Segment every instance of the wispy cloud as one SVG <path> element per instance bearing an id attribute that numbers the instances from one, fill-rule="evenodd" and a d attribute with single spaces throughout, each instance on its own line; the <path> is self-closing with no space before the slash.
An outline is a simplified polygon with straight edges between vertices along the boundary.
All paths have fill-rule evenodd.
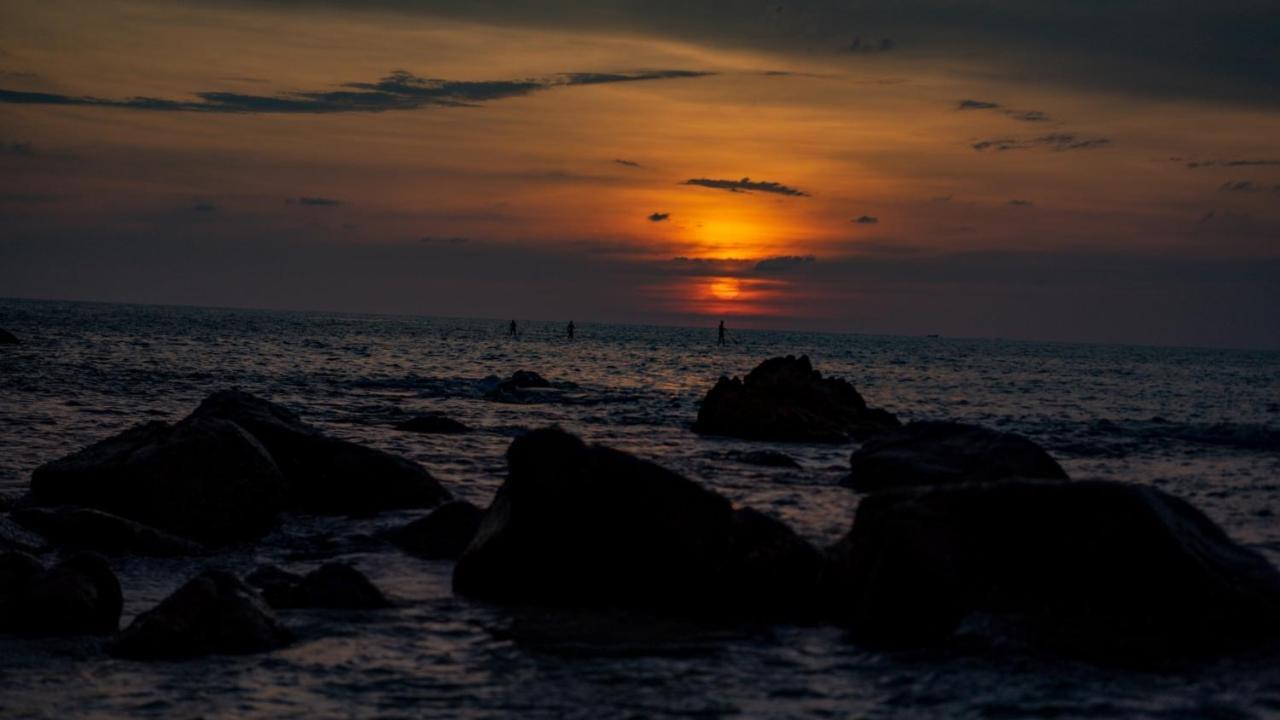
<path id="1" fill-rule="evenodd" d="M 648 220 L 652 222 L 658 222 L 667 221 L 670 217 L 669 213 L 654 212 L 648 216 Z"/>
<path id="2" fill-rule="evenodd" d="M 1071 133 L 1051 133 L 1046 135 L 1029 138 L 1009 137 L 980 140 L 970 145 L 977 152 L 1021 150 L 1045 148 L 1055 151 L 1068 151 L 1094 149 L 1106 146 L 1111 143 L 1109 138 L 1097 136 L 1084 136 Z"/>
<path id="3" fill-rule="evenodd" d="M 1021 199 L 1011 199 L 1007 201 L 1007 205 L 1017 207 L 1034 207 L 1034 202 L 1029 200 Z"/>
<path id="4" fill-rule="evenodd" d="M 1220 186 L 1220 190 L 1225 192 L 1248 193 L 1280 192 L 1280 184 L 1268 185 L 1251 181 L 1234 181 L 1224 183 Z"/>
<path id="5" fill-rule="evenodd" d="M 614 163 L 631 168 L 641 168 L 642 166 L 640 163 L 633 161 L 625 159 L 615 159 Z"/>
<path id="6" fill-rule="evenodd" d="M 698 186 L 735 192 L 761 192 L 800 197 L 808 197 L 809 193 L 776 182 L 764 181 L 752 181 L 749 177 L 744 177 L 739 180 L 696 178 L 687 180 L 682 184 Z"/>
<path id="7" fill-rule="evenodd" d="M 434 106 L 469 106 L 555 88 L 653 80 L 701 77 L 712 73 L 683 70 L 661 70 L 618 73 L 564 73 L 545 78 L 489 81 L 457 81 L 420 77 L 404 70 L 397 70 L 374 82 L 349 82 L 330 90 L 292 92 L 267 95 L 209 91 L 196 93 L 197 101 L 143 97 L 117 99 L 0 89 L 0 103 L 15 104 L 70 105 L 175 112 L 288 114 L 324 114 L 348 112 L 376 112 L 417 109 Z"/>
<path id="8" fill-rule="evenodd" d="M 1007 108 L 996 102 L 970 99 L 964 99 L 957 103 L 956 109 L 961 111 L 982 110 L 993 110 L 1019 121 L 1028 122 L 1045 122 L 1051 119 L 1044 111 Z"/>
<path id="9" fill-rule="evenodd" d="M 1211 167 L 1242 167 L 1265 166 L 1280 166 L 1280 160 L 1274 159 L 1236 159 L 1232 160 L 1222 160 L 1190 161 L 1186 163 L 1186 167 L 1192 169 Z"/>
<path id="10" fill-rule="evenodd" d="M 762 259 L 756 262 L 753 269 L 755 273 L 769 275 L 785 274 L 816 263 L 816 258 L 812 255 L 804 256 L 779 256 Z"/>
<path id="11" fill-rule="evenodd" d="M 879 221 L 876 216 L 862 215 L 850 221 L 857 224 L 877 224 Z"/>
<path id="12" fill-rule="evenodd" d="M 343 201 L 335 199 L 323 197 L 316 197 L 300 197 L 290 200 L 290 202 L 305 206 L 326 207 L 331 207 L 343 204 Z"/>

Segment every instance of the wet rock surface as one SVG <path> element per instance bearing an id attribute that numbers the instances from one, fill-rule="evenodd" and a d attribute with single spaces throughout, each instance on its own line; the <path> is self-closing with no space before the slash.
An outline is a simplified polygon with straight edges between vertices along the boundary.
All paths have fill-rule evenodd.
<path id="1" fill-rule="evenodd" d="M 391 603 L 385 596 L 365 575 L 349 565 L 338 563 L 328 563 L 305 575 L 288 572 L 274 566 L 262 566 L 246 577 L 246 582 L 260 589 L 265 600 L 274 608 L 378 609 L 390 607 Z"/>
<path id="2" fill-rule="evenodd" d="M 425 559 L 456 559 L 461 556 L 476 534 L 484 511 L 473 504 L 465 501 L 452 501 L 437 508 L 428 515 L 400 528 L 388 531 L 384 537 L 408 553 Z"/>
<path id="3" fill-rule="evenodd" d="M 463 423 L 440 414 L 422 414 L 396 424 L 395 428 L 401 431 L 437 434 L 457 434 L 470 432 L 471 428 Z"/>
<path id="4" fill-rule="evenodd" d="M 866 441 L 851 457 L 851 473 L 846 484 L 861 492 L 871 492 L 898 487 L 990 481 L 1014 478 L 1035 478 L 1066 480 L 1068 475 L 1047 452 L 1030 440 L 1017 434 L 1001 432 L 974 425 L 950 422 L 925 421 L 911 423 L 901 429 L 877 434 Z"/>
<path id="5" fill-rule="evenodd" d="M 90 550 L 110 555 L 132 554 L 157 557 L 191 556 L 205 554 L 207 550 L 203 545 L 128 519 L 90 508 L 23 508 L 14 511 L 10 516 L 20 525 L 43 536 L 60 548 Z"/>
<path id="6" fill-rule="evenodd" d="M 743 439 L 797 442 L 844 442 L 900 427 L 898 420 L 886 411 L 868 407 L 865 401 L 851 384 L 839 378 L 825 378 L 813 368 L 807 356 L 788 356 L 766 360 L 741 379 L 721 377 L 702 401 L 693 430 L 699 434 L 731 436 Z"/>

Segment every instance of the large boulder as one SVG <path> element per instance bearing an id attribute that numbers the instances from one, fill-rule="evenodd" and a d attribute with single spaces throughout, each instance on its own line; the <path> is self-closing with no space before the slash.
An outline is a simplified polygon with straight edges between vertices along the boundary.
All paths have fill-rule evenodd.
<path id="1" fill-rule="evenodd" d="M 0 517 L 0 551 L 14 551 L 28 553 L 38 553 L 44 551 L 46 547 L 44 539 L 11 518 Z"/>
<path id="2" fill-rule="evenodd" d="M 6 585 L 0 592 L 0 630 L 28 636 L 55 636 L 114 633 L 118 628 L 122 607 L 122 592 L 118 580 L 104 559 L 94 554 L 82 554 L 71 557 L 45 571 L 32 557 L 8 552 L 0 563 L 0 581 Z"/>
<path id="3" fill-rule="evenodd" d="M 19 339 L 9 331 L 0 328 L 0 345 L 15 345 L 20 343 Z"/>
<path id="4" fill-rule="evenodd" d="M 154 608 L 141 614 L 120 635 L 111 650 L 117 656 L 138 659 L 175 659 L 217 654 L 243 654 L 269 651 L 289 644 L 292 635 L 278 620 L 271 609 L 255 591 L 230 572 L 219 570 L 207 570 L 185 584 Z"/>
<path id="5" fill-rule="evenodd" d="M 1001 636 L 1097 659 L 1147 661 L 1242 648 L 1280 639 L 1280 574 L 1259 553 L 1238 545 L 1196 508 L 1155 488 L 1107 481 L 1013 481 L 931 487 L 873 494 L 862 500 L 851 532 L 830 551 L 823 585 L 833 611 L 865 643 L 907 647 L 942 640 L 961 627 L 1000 628 Z"/>
<path id="6" fill-rule="evenodd" d="M 724 610 L 729 614 L 742 613 L 796 619 L 809 619 L 818 613 L 819 583 L 824 564 L 822 553 L 778 519 L 750 508 L 741 508 L 734 511 L 732 523 L 732 547 L 723 575 Z"/>
<path id="7" fill-rule="evenodd" d="M 877 434 L 866 441 L 851 457 L 851 472 L 847 484 L 861 492 L 872 492 L 897 487 L 1001 480 L 1016 477 L 1067 480 L 1067 474 L 1049 454 L 1034 442 L 1022 436 L 955 422 L 913 422 L 898 430 Z"/>
<path id="8" fill-rule="evenodd" d="M 825 378 L 813 368 L 807 356 L 774 357 L 763 362 L 742 379 L 721 377 L 702 402 L 692 430 L 701 434 L 728 436 L 751 440 L 810 442 L 843 442 L 901 426 L 898 420 L 887 411 L 870 408 L 851 384 L 839 378 Z"/>
<path id="9" fill-rule="evenodd" d="M 441 505 L 426 516 L 413 521 L 408 525 L 385 532 L 385 537 L 409 554 L 426 559 L 444 559 L 455 560 L 460 557 L 478 531 L 483 511 L 472 503 L 458 500 Z"/>
<path id="10" fill-rule="evenodd" d="M 570 606 L 622 605 L 686 608 L 704 601 L 717 588 L 716 574 L 731 553 L 733 513 L 729 501 L 666 469 L 614 449 L 589 445 L 557 428 L 538 429 L 516 439 L 507 451 L 509 475 L 482 518 L 478 532 L 454 568 L 454 589 L 462 594 L 488 600 Z"/>
<path id="11" fill-rule="evenodd" d="M 296 414 L 286 408 L 238 390 L 216 392 L 204 400 L 190 417 L 233 422 L 246 430 L 266 448 L 284 476 L 288 506 L 321 513 L 363 513 L 395 508 L 430 507 L 449 499 L 449 493 L 420 465 L 389 453 L 325 435 L 317 429 L 302 422 Z"/>
<path id="12" fill-rule="evenodd" d="M 390 607 L 391 603 L 379 589 L 363 574 L 349 565 L 338 563 L 328 563 L 304 576 L 289 572 L 272 565 L 259 567 L 245 579 L 249 584 L 259 588 L 267 602 L 275 608 L 379 609 Z"/>
<path id="13" fill-rule="evenodd" d="M 171 557 L 203 554 L 207 550 L 198 543 L 119 516 L 89 508 L 31 508 L 16 509 L 12 514 L 13 520 L 26 528 L 39 533 L 61 548 L 91 550 L 110 555 L 132 554 L 156 557 Z"/>
<path id="14" fill-rule="evenodd" d="M 68 505 L 92 507 L 189 538 L 216 543 L 255 538 L 271 527 L 284 502 L 284 478 L 265 448 L 239 424 L 212 417 L 190 417 L 174 425 L 157 421 L 141 425 L 35 469 L 31 482 L 31 496 L 38 505 Z"/>

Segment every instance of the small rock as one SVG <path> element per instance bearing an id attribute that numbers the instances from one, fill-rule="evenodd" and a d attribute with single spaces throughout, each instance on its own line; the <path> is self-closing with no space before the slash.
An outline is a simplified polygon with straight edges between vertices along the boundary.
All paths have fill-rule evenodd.
<path id="1" fill-rule="evenodd" d="M 0 551 L 17 551 L 27 553 L 39 553 L 44 551 L 46 544 L 43 539 L 10 518 L 0 517 Z"/>
<path id="2" fill-rule="evenodd" d="M 418 519 L 403 527 L 387 532 L 385 537 L 410 554 L 426 559 L 456 559 L 461 556 L 477 532 L 483 511 L 468 501 L 453 501 L 440 506 L 427 516 Z"/>
<path id="3" fill-rule="evenodd" d="M 245 581 L 250 585 L 258 589 L 267 603 L 274 608 L 298 607 L 301 603 L 298 597 L 298 587 L 304 579 L 302 575 L 286 571 L 274 565 L 262 565 L 246 576 Z"/>
<path id="4" fill-rule="evenodd" d="M 351 566 L 339 563 L 328 563 L 304 576 L 288 572 L 274 566 L 263 566 L 254 571 L 247 579 L 249 583 L 262 589 L 264 597 L 271 606 L 277 608 L 378 609 L 390 607 L 391 603 L 385 596 L 367 577 Z"/>
<path id="5" fill-rule="evenodd" d="M 58 636 L 113 633 L 117 631 L 122 607 L 122 594 L 118 580 L 104 559 L 94 554 L 81 554 L 72 557 L 47 570 L 36 572 L 27 560 L 9 561 L 3 574 L 17 583 L 4 605 L 2 624 L 11 632 L 28 636 Z"/>
<path id="6" fill-rule="evenodd" d="M 138 616 L 128 628 L 122 632 L 111 650 L 115 656 L 137 659 L 177 659 L 216 654 L 244 654 L 270 651 L 288 644 L 292 635 L 278 620 L 271 609 L 257 593 L 233 574 L 220 570 L 207 570 L 188 582 L 154 608 Z"/>

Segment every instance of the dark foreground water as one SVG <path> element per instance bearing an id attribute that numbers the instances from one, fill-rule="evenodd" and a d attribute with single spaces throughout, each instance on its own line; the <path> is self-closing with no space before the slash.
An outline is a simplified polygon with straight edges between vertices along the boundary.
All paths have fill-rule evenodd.
<path id="1" fill-rule="evenodd" d="M 576 342 L 563 340 L 560 324 L 526 323 L 520 340 L 507 339 L 503 322 L 14 301 L 0 301 L 0 324 L 24 339 L 24 345 L 0 349 L 0 491 L 20 492 L 35 466 L 147 419 L 179 419 L 214 389 L 237 386 L 292 407 L 328 432 L 408 456 L 424 464 L 457 495 L 484 505 L 504 478 L 503 450 L 520 429 L 552 423 L 664 464 L 744 504 L 776 514 L 816 543 L 829 544 L 848 529 L 858 496 L 839 486 L 852 446 L 756 444 L 697 437 L 688 430 L 701 396 L 720 374 L 741 374 L 773 354 L 808 353 L 821 371 L 850 378 L 869 401 L 908 419 L 957 418 L 1026 434 L 1050 449 L 1073 477 L 1102 477 L 1154 484 L 1194 502 L 1241 541 L 1280 561 L 1280 556 L 1280 357 L 1278 353 L 741 331 L 726 348 L 715 348 L 712 330 L 580 324 Z M 833 628 L 643 628 L 606 642 L 564 642 L 538 629 L 566 622 L 460 600 L 450 593 L 450 563 L 419 561 L 369 539 L 370 532 L 421 515 L 411 512 L 356 519 L 292 516 L 266 541 L 205 560 L 113 560 L 125 590 L 125 624 L 208 563 L 245 571 L 264 561 L 303 571 L 329 558 L 353 563 L 398 601 L 395 609 L 372 612 L 293 611 L 282 614 L 301 640 L 273 654 L 169 663 L 143 663 L 107 658 L 98 640 L 0 640 L 0 717 L 574 717 L 1075 717 L 1248 718 L 1280 715 L 1280 662 L 1239 659 L 1157 673 L 1123 671 L 1024 655 L 953 647 L 906 654 L 866 652 Z M 580 385 L 553 402 L 514 406 L 483 400 L 484 378 L 524 368 Z M 427 409 L 443 412 L 481 430 L 461 437 L 396 432 L 390 423 Z M 783 450 L 800 460 L 803 470 L 764 469 L 734 462 L 735 451 L 763 446 Z"/>

